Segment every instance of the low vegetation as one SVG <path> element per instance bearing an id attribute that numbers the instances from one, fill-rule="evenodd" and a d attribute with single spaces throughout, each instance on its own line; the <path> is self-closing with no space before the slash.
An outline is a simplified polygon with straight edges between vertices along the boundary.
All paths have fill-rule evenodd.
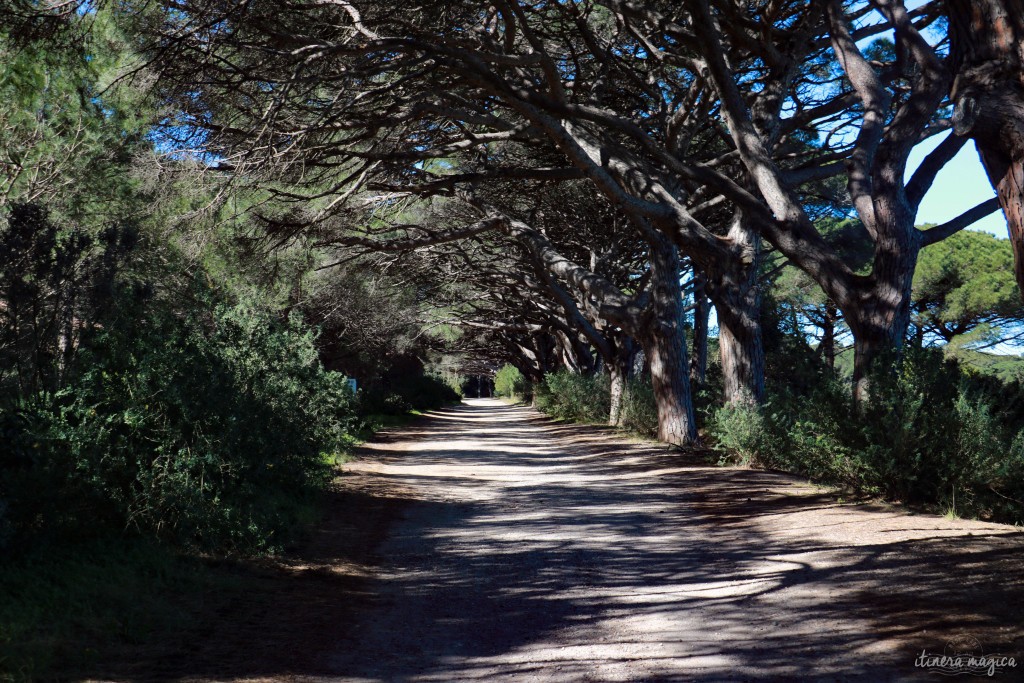
<path id="1" fill-rule="evenodd" d="M 909 352 L 896 366 L 873 374 L 870 400 L 860 406 L 851 403 L 847 384 L 838 378 L 818 383 L 808 392 L 782 391 L 773 393 L 761 409 L 750 405 L 724 406 L 713 414 L 707 431 L 719 448 L 749 463 L 803 474 L 814 480 L 853 491 L 966 516 L 1019 524 L 1024 523 L 1024 439 L 1018 384 L 1004 384 L 963 371 L 956 361 L 944 358 L 941 350 L 925 350 Z"/>

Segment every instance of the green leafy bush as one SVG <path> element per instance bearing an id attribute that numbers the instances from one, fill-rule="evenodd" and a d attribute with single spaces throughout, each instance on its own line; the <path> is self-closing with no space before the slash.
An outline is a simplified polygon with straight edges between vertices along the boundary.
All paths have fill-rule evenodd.
<path id="1" fill-rule="evenodd" d="M 376 386 L 360 391 L 359 412 L 364 415 L 382 414 L 387 415 L 403 415 L 413 410 L 424 411 L 437 409 L 460 402 L 461 396 L 444 378 L 432 375 L 411 375 L 387 388 Z"/>
<path id="2" fill-rule="evenodd" d="M 416 410 L 435 410 L 454 403 L 459 403 L 461 399 L 460 395 L 443 378 L 429 374 L 411 377 L 398 388 L 398 393 Z"/>
<path id="3" fill-rule="evenodd" d="M 464 395 L 462 387 L 462 378 L 461 376 L 451 372 L 442 372 L 438 377 L 449 387 L 460 400 Z"/>
<path id="4" fill-rule="evenodd" d="M 524 397 L 528 391 L 528 383 L 518 368 L 509 364 L 505 364 L 497 371 L 494 381 L 495 395 L 511 398 L 516 397 Z"/>
<path id="5" fill-rule="evenodd" d="M 714 412 L 708 426 L 710 430 L 715 436 L 717 443 L 721 450 L 733 454 L 744 464 L 755 463 L 770 438 L 764 415 L 758 406 L 747 403 L 741 403 L 737 405 L 726 405 Z"/>
<path id="6" fill-rule="evenodd" d="M 656 436 L 658 427 L 657 410 L 653 390 L 649 382 L 638 379 L 632 379 L 627 382 L 623 398 L 620 420 L 620 426 L 629 431 L 652 438 Z"/>
<path id="7" fill-rule="evenodd" d="M 908 349 L 900 364 L 881 363 L 871 379 L 870 399 L 863 405 L 854 406 L 848 385 L 836 379 L 819 383 L 806 393 L 776 391 L 762 407 L 718 408 L 707 426 L 719 449 L 744 459 L 805 475 L 822 482 L 906 502 L 937 506 L 964 515 L 977 515 L 1012 522 L 1024 522 L 1024 433 L 1016 433 L 1016 422 L 999 406 L 990 384 L 976 382 L 936 350 Z"/>
<path id="8" fill-rule="evenodd" d="M 610 412 L 610 379 L 607 374 L 581 375 L 561 371 L 546 375 L 543 383 L 533 388 L 534 403 L 539 410 L 555 418 L 584 423 L 606 423 Z M 653 437 L 658 433 L 657 410 L 652 387 L 648 381 L 639 378 L 628 380 L 623 395 L 619 427 L 647 437 Z"/>
<path id="9" fill-rule="evenodd" d="M 566 370 L 546 375 L 543 388 L 536 393 L 536 405 L 538 409 L 556 418 L 584 423 L 607 422 L 610 410 L 610 386 L 608 376 L 603 374 L 595 375 L 583 375 L 571 373 Z"/>
<path id="10" fill-rule="evenodd" d="M 329 455 L 344 447 L 354 421 L 352 398 L 342 376 L 325 371 L 319 363 L 311 334 L 296 321 L 283 324 L 254 306 L 213 306 L 206 320 L 187 319 L 168 311 L 150 311 L 134 329 L 113 326 L 102 331 L 82 352 L 83 373 L 63 390 L 2 408 L 0 424 L 12 447 L 0 467 L 0 485 L 14 529 L 22 540 L 50 533 L 81 534 L 106 527 L 127 528 L 181 545 L 246 553 L 274 546 L 330 476 Z"/>

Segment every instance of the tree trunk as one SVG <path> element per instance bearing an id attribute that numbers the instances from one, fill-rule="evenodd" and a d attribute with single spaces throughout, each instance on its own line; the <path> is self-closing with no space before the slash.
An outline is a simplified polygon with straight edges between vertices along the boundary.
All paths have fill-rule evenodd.
<path id="1" fill-rule="evenodd" d="M 610 403 L 609 426 L 621 426 L 623 405 L 626 394 L 629 379 L 634 376 L 634 367 L 636 352 L 636 347 L 632 338 L 624 334 L 619 334 L 613 345 L 613 357 L 608 359 L 607 364 L 610 380 Z"/>
<path id="2" fill-rule="evenodd" d="M 956 74 L 951 95 L 955 103 L 954 130 L 957 135 L 967 136 L 974 140 L 983 164 L 1005 215 L 1015 258 L 1015 273 L 1018 284 L 1024 292 L 1024 41 L 1024 7 L 1019 0 L 946 0 L 950 23 L 951 57 Z"/>
<path id="3" fill-rule="evenodd" d="M 718 315 L 720 352 L 724 382 L 724 397 L 726 402 L 734 405 L 743 402 L 759 403 L 763 401 L 765 386 L 764 382 L 765 362 L 760 316 L 760 295 L 757 283 L 759 247 L 759 238 L 742 216 L 735 218 L 729 234 L 738 251 L 737 258 L 731 259 L 727 267 L 709 276 L 714 278 L 708 291 Z"/>
<path id="4" fill-rule="evenodd" d="M 665 239 L 652 240 L 650 251 L 651 273 L 651 295 L 650 314 L 639 332 L 650 371 L 652 387 L 657 407 L 659 440 L 676 445 L 689 445 L 697 442 L 696 423 L 689 381 L 689 368 L 683 324 L 683 309 L 679 281 L 679 259 L 676 247 Z"/>
<path id="5" fill-rule="evenodd" d="M 827 299 L 825 305 L 825 310 L 823 322 L 823 334 L 821 343 L 823 356 L 826 364 L 831 370 L 835 371 L 836 349 L 836 326 L 838 318 L 838 311 L 836 305 L 831 299 Z"/>
<path id="6" fill-rule="evenodd" d="M 610 402 L 609 425 L 615 427 L 620 426 L 622 421 L 622 408 L 625 391 L 626 381 L 626 376 L 625 369 L 617 363 L 613 363 L 608 365 L 610 380 Z"/>
<path id="7" fill-rule="evenodd" d="M 583 368 L 572 342 L 564 332 L 560 331 L 556 333 L 556 346 L 558 355 L 561 361 L 562 366 L 570 373 L 578 375 L 583 373 Z"/>
<path id="8" fill-rule="evenodd" d="M 854 399 L 860 403 L 868 398 L 869 373 L 875 360 L 886 353 L 898 354 L 902 349 L 910 323 L 911 287 L 919 249 L 915 234 L 908 230 L 909 242 L 898 246 L 888 244 L 886 240 L 880 240 L 876 248 L 875 261 L 872 273 L 873 286 L 861 299 L 861 304 L 846 312 L 846 318 L 854 337 Z"/>
<path id="9" fill-rule="evenodd" d="M 644 341 L 645 352 L 649 361 L 652 387 L 656 404 L 658 419 L 658 440 L 677 445 L 694 444 L 697 440 L 694 411 L 688 378 L 685 345 L 682 335 L 668 333 L 664 330 L 660 333 L 652 333 Z"/>
<path id="10" fill-rule="evenodd" d="M 702 386 L 706 383 L 706 377 L 708 353 L 708 343 L 709 321 L 711 305 L 706 292 L 706 277 L 701 273 L 695 270 L 694 291 L 694 308 L 693 347 L 690 370 L 690 377 L 691 385 Z"/>
<path id="11" fill-rule="evenodd" d="M 724 398 L 727 403 L 734 405 L 741 403 L 759 403 L 763 401 L 765 388 L 764 379 L 765 359 L 759 320 L 749 315 L 749 310 L 734 310 L 723 316 L 721 308 L 719 314 L 719 342 L 724 384 Z"/>

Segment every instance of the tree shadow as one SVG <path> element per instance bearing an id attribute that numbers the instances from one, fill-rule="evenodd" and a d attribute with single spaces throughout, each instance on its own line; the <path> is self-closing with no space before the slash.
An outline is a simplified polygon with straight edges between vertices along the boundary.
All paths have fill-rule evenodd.
<path id="1" fill-rule="evenodd" d="M 393 430 L 360 454 L 368 466 L 342 478 L 328 521 L 308 546 L 272 567 L 252 604 L 214 621 L 200 644 L 193 642 L 157 667 L 111 671 L 112 678 L 216 680 L 304 677 L 367 681 L 433 681 L 513 679 L 556 681 L 611 680 L 909 680 L 927 675 L 913 664 L 922 649 L 941 653 L 947 639 L 968 633 L 992 652 L 1024 656 L 1024 541 L 1010 527 L 951 521 L 878 505 L 840 505 L 833 496 L 790 476 L 760 471 L 708 467 L 699 456 L 621 441 L 605 430 L 551 423 L 527 408 L 480 403 L 441 411 L 403 430 Z"/>

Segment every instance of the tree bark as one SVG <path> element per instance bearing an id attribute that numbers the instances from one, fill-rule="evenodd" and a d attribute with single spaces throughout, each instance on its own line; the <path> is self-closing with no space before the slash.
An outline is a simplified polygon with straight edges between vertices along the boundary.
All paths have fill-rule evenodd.
<path id="1" fill-rule="evenodd" d="M 662 330 L 650 334 L 644 341 L 645 352 L 649 360 L 652 386 L 658 415 L 658 439 L 667 443 L 681 446 L 696 443 L 697 439 L 694 413 L 687 372 L 686 353 L 681 336 Z"/>
<path id="2" fill-rule="evenodd" d="M 876 248 L 874 267 L 872 271 L 871 288 L 863 293 L 861 304 L 846 311 L 846 319 L 854 338 L 854 397 L 859 403 L 868 397 L 869 374 L 873 361 L 885 352 L 900 353 L 908 331 L 911 315 L 911 287 L 919 249 L 917 233 L 908 229 L 904 234 L 907 240 L 899 245 L 888 244 L 889 240 L 880 240 Z M 876 216 L 886 210 L 876 201 Z"/>
<path id="3" fill-rule="evenodd" d="M 1024 5 L 1018 0 L 945 0 L 949 17 L 952 61 L 956 74 L 951 94 L 955 103 L 954 133 L 973 139 L 1006 218 L 1015 259 L 1015 273 L 1018 284 L 1024 292 L 1024 43 Z"/>
<path id="4" fill-rule="evenodd" d="M 607 366 L 610 379 L 610 403 L 609 426 L 621 426 L 623 405 L 626 394 L 629 379 L 633 376 L 633 367 L 635 355 L 635 346 L 631 337 L 621 334 L 614 344 L 614 356 L 608 359 Z"/>
<path id="5" fill-rule="evenodd" d="M 584 373 L 584 367 L 571 341 L 564 332 L 560 331 L 556 333 L 556 344 L 561 364 L 568 372 L 578 375 Z"/>
<path id="6" fill-rule="evenodd" d="M 615 427 L 620 426 L 622 421 L 622 409 L 626 383 L 626 376 L 625 369 L 617 363 L 613 363 L 608 365 L 610 380 L 610 400 L 609 425 Z"/>
<path id="7" fill-rule="evenodd" d="M 692 386 L 703 386 L 706 381 L 708 346 L 709 321 L 711 306 L 706 290 L 706 276 L 695 269 L 694 282 L 694 307 L 693 346 L 690 369 L 690 381 Z"/>
<path id="8" fill-rule="evenodd" d="M 760 240 L 756 233 L 742 216 L 738 216 L 730 229 L 729 236 L 738 254 L 717 272 L 709 276 L 713 278 L 708 291 L 718 315 L 720 352 L 724 382 L 724 397 L 726 402 L 734 405 L 745 402 L 759 403 L 763 401 L 765 388 L 764 380 L 765 362 L 760 315 L 760 294 L 757 281 Z"/>
<path id="9" fill-rule="evenodd" d="M 658 421 L 658 439 L 674 445 L 689 445 L 697 442 L 696 424 L 689 379 L 689 368 L 683 324 L 683 309 L 679 281 L 679 258 L 677 248 L 666 239 L 652 239 L 650 250 L 651 282 L 651 301 L 647 318 L 641 332 L 641 342 L 649 365 L 652 387 L 657 407 Z"/>
<path id="10" fill-rule="evenodd" d="M 719 312 L 719 342 L 724 384 L 724 398 L 727 403 L 734 405 L 742 403 L 761 403 L 764 398 L 765 385 L 764 381 L 765 359 L 759 320 L 755 315 L 751 317 L 749 307 L 728 309 L 715 307 Z"/>

